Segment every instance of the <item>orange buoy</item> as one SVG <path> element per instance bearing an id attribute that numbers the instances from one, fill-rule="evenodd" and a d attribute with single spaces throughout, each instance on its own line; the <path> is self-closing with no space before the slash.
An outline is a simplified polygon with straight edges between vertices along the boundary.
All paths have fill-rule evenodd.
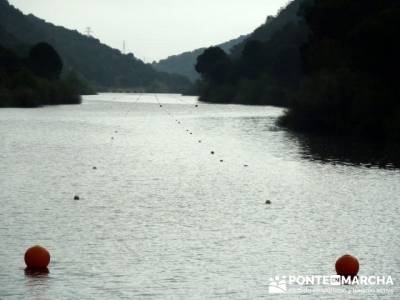
<path id="1" fill-rule="evenodd" d="M 25 252 L 25 256 L 24 257 L 25 263 L 28 269 L 40 270 L 41 269 L 47 269 L 48 266 L 50 262 L 50 254 L 46 248 L 37 245 L 30 248 Z"/>
<path id="2" fill-rule="evenodd" d="M 347 254 L 338 259 L 336 262 L 335 267 L 336 271 L 339 276 L 349 277 L 353 278 L 357 276 L 359 269 L 359 262 L 357 258 L 351 255 Z"/>

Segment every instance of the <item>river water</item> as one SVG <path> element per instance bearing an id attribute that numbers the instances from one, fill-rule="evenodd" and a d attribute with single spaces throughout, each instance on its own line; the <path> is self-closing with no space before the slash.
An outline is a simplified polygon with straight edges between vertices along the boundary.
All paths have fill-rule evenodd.
<path id="1" fill-rule="evenodd" d="M 269 107 L 217 105 L 198 103 L 196 98 L 176 95 L 102 94 L 85 98 L 82 105 L 50 107 L 34 109 L 0 109 L 0 299 L 339 299 L 398 299 L 400 280 L 400 171 L 394 167 L 371 165 L 330 157 L 322 159 L 303 140 L 275 126 L 275 121 L 283 109 Z M 327 291 L 328 286 L 287 286 L 286 295 L 269 294 L 270 279 L 277 276 L 332 275 L 336 258 L 347 252 L 360 258 L 360 276 L 392 276 L 394 286 L 371 286 L 336 286 Z M 24 274 L 23 254 L 28 247 L 39 243 L 50 250 L 52 257 L 49 275 L 31 276 Z"/>

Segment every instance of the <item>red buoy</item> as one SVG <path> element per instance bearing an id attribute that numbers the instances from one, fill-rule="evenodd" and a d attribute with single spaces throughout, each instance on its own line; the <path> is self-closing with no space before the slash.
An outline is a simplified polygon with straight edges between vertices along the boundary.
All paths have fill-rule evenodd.
<path id="1" fill-rule="evenodd" d="M 341 276 L 346 277 L 346 278 L 350 276 L 352 278 L 356 277 L 359 271 L 359 262 L 357 258 L 351 255 L 346 254 L 338 259 L 336 262 L 335 267 L 337 274 L 337 275 Z"/>
<path id="2" fill-rule="evenodd" d="M 27 250 L 24 257 L 25 263 L 28 269 L 36 270 L 47 269 L 48 266 L 50 262 L 50 254 L 48 250 L 43 247 L 37 245 L 32 247 Z"/>

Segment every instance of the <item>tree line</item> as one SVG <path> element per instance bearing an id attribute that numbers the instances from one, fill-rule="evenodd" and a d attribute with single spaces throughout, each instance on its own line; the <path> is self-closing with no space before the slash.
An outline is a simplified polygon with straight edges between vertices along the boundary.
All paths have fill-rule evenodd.
<path id="1" fill-rule="evenodd" d="M 61 75 L 63 67 L 63 63 L 58 53 L 48 43 L 38 43 L 30 48 L 29 53 L 27 57 L 20 57 L 14 50 L 6 48 L 0 45 L 0 107 L 36 107 L 44 105 L 67 104 L 77 104 L 81 103 L 80 93 L 86 88 L 79 78 L 73 74 L 68 74 L 65 78 L 61 79 Z"/>
<path id="2" fill-rule="evenodd" d="M 279 120 L 280 124 L 297 131 L 315 132 L 333 135 L 347 135 L 391 142 L 400 140 L 400 114 L 399 89 L 397 73 L 400 66 L 399 60 L 400 2 L 395 0 L 295 0 L 276 17 L 270 18 L 258 33 L 258 38 L 254 35 L 241 45 L 240 52 L 236 56 L 228 55 L 218 47 L 209 48 L 198 57 L 196 69 L 202 76 L 202 80 L 197 84 L 202 100 L 220 103 L 235 103 L 287 106 L 287 113 Z M 274 32 L 266 30 L 274 23 Z M 296 10 L 295 18 L 288 10 Z M 286 23 L 282 18 L 283 13 L 286 17 Z M 278 19 L 281 26 L 275 26 Z"/>

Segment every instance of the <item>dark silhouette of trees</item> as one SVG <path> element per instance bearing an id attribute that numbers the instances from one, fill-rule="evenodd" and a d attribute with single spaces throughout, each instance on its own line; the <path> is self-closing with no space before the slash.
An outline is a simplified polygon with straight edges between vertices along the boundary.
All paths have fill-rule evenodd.
<path id="1" fill-rule="evenodd" d="M 240 72 L 241 71 L 243 75 L 251 79 L 257 78 L 264 70 L 266 63 L 266 56 L 265 54 L 267 49 L 266 44 L 260 41 L 256 40 L 249 40 L 245 45 L 243 51 L 242 51 Z"/>
<path id="2" fill-rule="evenodd" d="M 203 75 L 207 79 L 214 83 L 220 84 L 224 82 L 227 78 L 229 74 L 230 63 L 231 63 L 229 58 L 225 51 L 218 47 L 210 47 L 203 52 L 197 59 L 197 63 L 195 67 L 196 71 Z"/>
<path id="3" fill-rule="evenodd" d="M 62 60 L 59 55 L 52 46 L 46 43 L 42 42 L 31 48 L 28 59 L 28 63 L 31 69 L 37 76 L 50 80 L 56 80 L 60 78 L 61 73 L 63 66 Z"/>
<path id="4" fill-rule="evenodd" d="M 19 57 L 12 51 L 3 47 L 0 44 L 0 69 L 4 71 L 10 72 L 14 69 L 19 68 L 21 64 Z"/>
<path id="5" fill-rule="evenodd" d="M 303 47 L 303 63 L 307 76 L 297 94 L 292 106 L 286 115 L 281 119 L 281 123 L 295 130 L 310 131 L 343 136 L 347 135 L 367 138 L 382 142 L 400 142 L 400 91 L 397 74 L 400 67 L 400 43 L 398 37 L 400 33 L 400 2 L 391 0 L 374 1 L 370 0 L 317 0 L 303 8 L 304 17 L 311 31 L 310 41 Z"/>
<path id="6" fill-rule="evenodd" d="M 44 105 L 67 104 L 77 104 L 81 102 L 80 93 L 85 85 L 76 77 L 68 76 L 64 79 L 59 79 L 62 69 L 62 63 L 56 51 L 48 45 L 43 44 L 39 44 L 32 47 L 28 58 L 22 58 L 12 49 L 6 49 L 0 45 L 0 107 L 36 107 Z M 43 69 L 39 69 L 41 65 Z"/>
<path id="7" fill-rule="evenodd" d="M 294 130 L 320 133 L 338 136 L 356 136 L 389 143 L 400 142 L 400 86 L 398 82 L 398 72 L 400 65 L 400 2 L 396 0 L 294 0 L 274 18 L 268 18 L 266 23 L 255 31 L 247 40 L 236 47 L 228 57 L 218 49 L 208 49 L 199 58 L 197 69 L 202 74 L 202 79 L 198 84 L 201 100 L 222 103 L 264 104 L 287 106 L 288 110 L 279 123 Z"/>
<path id="8" fill-rule="evenodd" d="M 289 4 L 286 8 L 281 10 L 277 17 L 269 17 L 264 25 L 259 28 L 246 40 L 233 49 L 230 57 L 214 48 L 207 49 L 199 58 L 199 63 L 205 63 L 203 67 L 198 64 L 197 69 L 202 76 L 202 80 L 199 84 L 200 99 L 204 101 L 215 102 L 287 106 L 294 91 L 299 87 L 303 74 L 302 70 L 301 49 L 308 36 L 308 30 L 303 21 L 297 14 L 300 4 L 309 0 L 298 0 Z"/>

